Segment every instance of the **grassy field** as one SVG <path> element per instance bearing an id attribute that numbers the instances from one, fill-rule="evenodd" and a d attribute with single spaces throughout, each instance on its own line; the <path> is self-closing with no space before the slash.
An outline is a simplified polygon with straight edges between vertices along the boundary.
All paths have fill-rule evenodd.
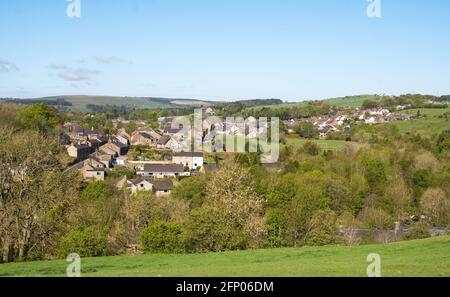
<path id="1" fill-rule="evenodd" d="M 359 96 L 337 97 L 339 98 L 322 99 L 331 105 L 337 107 L 350 107 L 352 108 L 361 107 L 365 100 L 377 100 L 377 95 L 357 95 Z M 301 107 L 307 105 L 306 101 L 301 102 L 293 102 L 273 105 L 250 107 L 248 109 L 258 110 L 265 107 L 268 108 L 278 108 L 282 107 L 284 108 Z"/>
<path id="2" fill-rule="evenodd" d="M 386 245 L 338 246 L 273 249 L 203 254 L 163 255 L 156 254 L 150 255 L 89 258 L 81 259 L 82 276 L 259 276 L 365 276 L 368 264 L 366 260 L 369 253 L 378 253 L 381 257 L 381 276 L 450 276 L 450 236 L 443 236 L 424 240 L 394 243 Z M 64 276 L 67 262 L 63 260 L 48 261 L 21 263 L 0 264 L 0 276 Z"/>
<path id="3" fill-rule="evenodd" d="M 315 143 L 323 150 L 330 150 L 334 151 L 342 149 L 343 147 L 349 143 L 343 140 L 328 140 L 324 139 L 312 140 L 304 139 L 294 135 L 289 135 L 287 139 L 286 145 L 296 146 L 300 146 L 304 144 L 305 142 L 310 141 Z"/>
<path id="4" fill-rule="evenodd" d="M 440 118 L 439 116 L 444 114 L 450 112 L 450 108 L 442 109 L 425 108 L 420 110 L 421 115 L 425 115 L 427 116 L 416 120 L 408 121 L 403 121 L 393 122 L 399 129 L 401 133 L 419 133 L 426 136 L 431 135 L 437 133 L 441 133 L 443 130 L 450 129 L 450 122 L 444 118 Z M 402 111 L 402 113 L 416 115 L 419 109 L 412 109 L 408 110 Z"/>

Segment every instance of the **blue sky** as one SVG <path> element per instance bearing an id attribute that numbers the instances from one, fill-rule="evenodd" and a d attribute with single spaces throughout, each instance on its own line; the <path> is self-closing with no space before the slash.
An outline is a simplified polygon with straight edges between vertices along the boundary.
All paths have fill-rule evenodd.
<path id="1" fill-rule="evenodd" d="M 367 0 L 129 0 L 81 0 L 81 18 L 70 18 L 66 16 L 67 0 L 0 0 L 0 97 L 31 97 L 76 94 L 133 96 L 152 96 L 230 100 L 258 98 L 279 98 L 290 101 L 370 93 L 387 94 L 415 93 L 450 94 L 450 0 L 381 0 L 382 18 L 369 18 L 366 13 Z"/>

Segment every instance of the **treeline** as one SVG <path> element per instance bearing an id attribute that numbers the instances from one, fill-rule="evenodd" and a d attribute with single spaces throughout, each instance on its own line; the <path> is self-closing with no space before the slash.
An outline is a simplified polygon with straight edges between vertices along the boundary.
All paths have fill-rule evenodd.
<path id="1" fill-rule="evenodd" d="M 270 105 L 278 105 L 283 103 L 283 101 L 279 99 L 255 99 L 251 100 L 244 100 L 226 103 L 219 104 L 215 106 L 216 113 L 223 116 L 231 116 L 236 115 L 240 113 L 245 109 L 251 107 L 263 106 Z"/>
<path id="2" fill-rule="evenodd" d="M 362 107 L 365 109 L 376 108 L 380 107 L 387 108 L 394 108 L 398 106 L 408 106 L 408 104 L 410 108 L 446 108 L 449 106 L 444 103 L 448 103 L 450 99 L 450 95 L 438 97 L 430 95 L 414 94 L 406 94 L 398 96 L 379 96 L 379 100 L 368 100 L 364 101 Z M 429 101 L 443 103 L 441 104 L 432 104 L 428 103 Z"/>
<path id="3" fill-rule="evenodd" d="M 394 126 L 363 131 L 343 151 L 329 152 L 310 142 L 302 146 L 282 146 L 280 160 L 281 170 L 274 170 L 259 163 L 258 154 L 240 154 L 223 163 L 220 170 L 204 175 L 181 179 L 169 197 L 156 197 L 150 192 L 143 192 L 133 195 L 125 189 L 116 189 L 113 178 L 102 182 L 84 183 L 78 172 L 66 171 L 67 157 L 63 147 L 57 143 L 58 115 L 51 107 L 37 106 L 28 107 L 0 107 L 0 241 L 3 261 L 62 258 L 74 252 L 84 256 L 99 256 L 141 252 L 162 253 L 191 253 L 273 247 L 288 247 L 308 245 L 351 244 L 376 241 L 371 232 L 364 238 L 356 241 L 352 234 L 339 231 L 355 228 L 374 230 L 393 230 L 395 221 L 405 222 L 413 215 L 426 217 L 422 221 L 414 224 L 405 239 L 429 237 L 429 227 L 450 227 L 450 181 L 448 174 L 450 167 L 450 130 L 428 138 L 417 135 L 401 135 Z M 23 121 L 29 115 L 32 122 Z"/>
<path id="4" fill-rule="evenodd" d="M 277 117 L 281 120 L 287 120 L 294 119 L 307 118 L 315 116 L 324 115 L 330 114 L 333 110 L 329 103 L 325 101 L 310 101 L 303 105 L 283 106 L 278 107 L 276 106 L 270 107 L 266 107 L 251 109 L 246 109 L 240 112 L 245 117 L 249 117 L 251 116 L 256 118 L 263 117 Z"/>

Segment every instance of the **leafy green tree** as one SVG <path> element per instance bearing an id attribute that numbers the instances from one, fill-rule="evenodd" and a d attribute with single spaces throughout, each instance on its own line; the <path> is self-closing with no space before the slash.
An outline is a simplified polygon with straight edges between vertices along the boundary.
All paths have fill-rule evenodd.
<path id="1" fill-rule="evenodd" d="M 403 239 L 408 240 L 423 239 L 431 237 L 430 228 L 429 224 L 425 221 L 421 221 L 413 225 L 412 226 L 408 232 L 403 236 Z"/>
<path id="2" fill-rule="evenodd" d="M 336 214 L 330 210 L 320 210 L 315 212 L 308 224 L 308 233 L 306 239 L 306 245 L 318 246 L 329 245 L 335 243 L 337 238 L 338 233 L 337 218 Z"/>
<path id="3" fill-rule="evenodd" d="M 90 257 L 103 256 L 107 255 L 107 234 L 104 230 L 98 229 L 94 227 L 89 227 L 84 229 L 76 229 L 72 230 L 64 236 L 61 240 L 59 245 L 59 249 L 58 253 L 59 257 L 64 258 L 68 255 L 72 253 L 76 253 L 83 257 Z"/>
<path id="4" fill-rule="evenodd" d="M 415 204 L 418 206 L 420 202 L 420 198 L 426 189 L 432 185 L 433 178 L 431 170 L 427 169 L 419 169 L 414 172 L 412 176 L 413 194 Z"/>
<path id="5" fill-rule="evenodd" d="M 268 246 L 272 248 L 280 247 L 285 245 L 285 222 L 284 215 L 282 209 L 277 208 L 273 208 L 266 211 L 266 234 L 267 232 L 266 238 Z"/>
<path id="6" fill-rule="evenodd" d="M 295 128 L 296 133 L 303 138 L 312 139 L 318 138 L 320 134 L 318 130 L 316 129 L 312 123 L 308 122 L 301 122 L 303 123 L 299 123 Z"/>
<path id="7" fill-rule="evenodd" d="M 182 253 L 185 249 L 183 239 L 183 231 L 182 227 L 178 224 L 174 223 L 161 221 L 157 221 L 148 227 L 142 230 L 140 234 L 140 239 L 142 248 L 146 251 L 153 253 Z"/>
<path id="8" fill-rule="evenodd" d="M 186 246 L 189 251 L 194 252 L 216 252 L 228 250 L 238 250 L 247 248 L 248 236 L 241 228 L 234 228 L 228 224 L 221 209 L 203 206 L 196 209 L 191 213 L 186 229 Z"/>
<path id="9" fill-rule="evenodd" d="M 185 200 L 189 201 L 191 207 L 194 208 L 198 207 L 202 205 L 205 194 L 205 189 L 207 182 L 205 176 L 193 176 L 187 179 L 182 179 L 172 192 L 172 197 L 176 199 Z"/>
<path id="10" fill-rule="evenodd" d="M 365 109 L 370 109 L 377 108 L 379 106 L 377 101 L 371 100 L 365 100 L 362 105 L 362 108 Z"/>
<path id="11" fill-rule="evenodd" d="M 393 219 L 387 212 L 380 208 L 370 206 L 363 209 L 359 215 L 359 219 L 363 222 L 366 228 L 373 229 L 387 229 L 389 230 L 393 228 Z"/>
<path id="12" fill-rule="evenodd" d="M 19 122 L 21 126 L 27 129 L 37 129 L 42 132 L 49 132 L 57 126 L 60 121 L 57 113 L 54 108 L 50 107 L 46 104 L 34 104 L 17 110 L 17 115 Z"/>
<path id="13" fill-rule="evenodd" d="M 424 215 L 430 218 L 432 224 L 439 227 L 446 227 L 450 226 L 450 198 L 444 191 L 439 188 L 428 188 L 424 193 L 421 199 L 421 209 Z"/>

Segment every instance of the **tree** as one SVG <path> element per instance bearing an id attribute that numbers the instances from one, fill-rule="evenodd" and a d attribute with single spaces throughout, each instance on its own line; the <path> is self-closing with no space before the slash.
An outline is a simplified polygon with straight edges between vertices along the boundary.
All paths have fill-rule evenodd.
<path id="1" fill-rule="evenodd" d="M 91 227 L 83 229 L 76 229 L 72 230 L 64 236 L 62 238 L 59 245 L 59 249 L 58 254 L 60 258 L 64 258 L 68 255 L 72 253 L 76 253 L 83 257 L 90 257 L 103 256 L 107 255 L 107 240 L 106 233 L 104 230 L 93 228 L 95 227 Z"/>
<path id="2" fill-rule="evenodd" d="M 216 252 L 228 250 L 239 250 L 247 247 L 248 235 L 246 235 L 242 228 L 234 228 L 229 225 L 221 210 L 217 208 L 212 208 L 205 205 L 194 210 L 191 214 L 186 229 L 186 246 L 189 252 Z"/>
<path id="3" fill-rule="evenodd" d="M 431 237 L 430 227 L 428 223 L 424 221 L 422 221 L 413 225 L 410 229 L 403 237 L 403 239 L 408 240 L 423 239 Z"/>
<path id="4" fill-rule="evenodd" d="M 381 207 L 385 210 L 394 218 L 400 220 L 406 216 L 412 205 L 412 199 L 411 194 L 406 184 L 400 176 L 396 176 L 387 186 L 384 195 L 380 198 L 379 205 Z"/>
<path id="5" fill-rule="evenodd" d="M 142 230 L 140 234 L 140 239 L 142 248 L 146 251 L 153 253 L 181 253 L 185 250 L 182 236 L 183 232 L 182 228 L 179 224 L 161 221 L 157 221 L 148 227 Z"/>
<path id="6" fill-rule="evenodd" d="M 228 238 L 229 244 L 222 245 L 224 242 L 214 240 L 213 246 L 215 250 L 220 250 L 232 247 L 233 248 L 256 247 L 261 246 L 264 233 L 263 200 L 256 192 L 256 186 L 251 177 L 249 170 L 234 164 L 227 164 L 220 170 L 213 173 L 209 182 L 206 192 L 205 200 L 202 209 L 194 213 L 197 215 L 200 222 L 194 222 L 192 216 L 188 228 L 191 239 L 196 238 L 191 235 L 200 232 L 193 229 L 192 225 L 207 224 L 207 226 L 197 226 L 198 230 L 207 229 L 210 224 L 212 228 L 217 228 L 222 238 Z M 200 242 L 193 247 L 196 249 L 203 250 L 205 245 Z"/>
<path id="7" fill-rule="evenodd" d="M 303 123 L 299 123 L 295 128 L 296 133 L 300 136 L 304 138 L 311 139 L 318 138 L 320 134 L 318 130 L 316 129 L 312 123 L 308 122 L 301 122 Z"/>
<path id="8" fill-rule="evenodd" d="M 17 133 L 0 128 L 0 238 L 2 245 L 4 262 L 11 260 L 22 260 L 31 254 L 38 259 L 47 256 L 55 249 L 59 234 L 63 233 L 63 226 L 68 220 L 68 215 L 78 200 L 78 187 L 81 181 L 77 172 L 63 171 L 65 156 L 63 148 L 52 137 L 46 137 L 35 131 L 25 131 Z"/>
<path id="9" fill-rule="evenodd" d="M 377 108 L 378 106 L 378 102 L 373 100 L 365 100 L 362 105 L 362 108 L 365 109 L 370 109 Z"/>
<path id="10" fill-rule="evenodd" d="M 310 141 L 308 141 L 304 143 L 303 148 L 307 154 L 311 155 L 312 156 L 317 156 L 319 154 L 320 150 L 319 146 L 315 143 Z"/>
<path id="11" fill-rule="evenodd" d="M 425 191 L 421 199 L 421 209 L 424 215 L 425 215 L 431 219 L 431 223 L 435 226 L 444 227 L 450 226 L 450 198 L 444 191 L 439 188 L 430 188 Z"/>
<path id="12" fill-rule="evenodd" d="M 202 205 L 205 194 L 205 188 L 207 182 L 205 176 L 193 176 L 189 178 L 181 180 L 179 184 L 174 188 L 171 194 L 173 198 L 181 200 L 185 200 L 189 202 L 191 207 L 194 208 L 198 207 Z"/>
<path id="13" fill-rule="evenodd" d="M 393 225 L 393 221 L 392 217 L 390 217 L 388 213 L 383 210 L 384 209 L 369 206 L 363 209 L 359 215 L 359 219 L 363 222 L 366 227 L 370 229 L 392 229 Z"/>
<path id="14" fill-rule="evenodd" d="M 417 207 L 420 203 L 420 198 L 425 190 L 432 185 L 432 174 L 431 170 L 427 169 L 419 169 L 414 172 L 412 178 L 414 201 Z"/>
<path id="15" fill-rule="evenodd" d="M 273 208 L 266 211 L 266 232 L 267 234 L 266 239 L 269 247 L 273 248 L 280 247 L 285 245 L 285 220 L 284 215 L 282 210 L 278 208 Z"/>
<path id="16" fill-rule="evenodd" d="M 55 128 L 59 122 L 59 118 L 55 109 L 51 107 L 46 104 L 36 104 L 22 108 L 17 111 L 17 116 L 19 120 L 19 124 L 23 127 L 27 129 L 37 129 L 42 132 L 48 132 Z"/>
<path id="17" fill-rule="evenodd" d="M 310 245 L 317 246 L 329 245 L 335 242 L 338 234 L 337 217 L 333 211 L 329 210 L 320 210 L 315 212 L 308 224 L 308 233 L 306 239 L 306 244 Z"/>

